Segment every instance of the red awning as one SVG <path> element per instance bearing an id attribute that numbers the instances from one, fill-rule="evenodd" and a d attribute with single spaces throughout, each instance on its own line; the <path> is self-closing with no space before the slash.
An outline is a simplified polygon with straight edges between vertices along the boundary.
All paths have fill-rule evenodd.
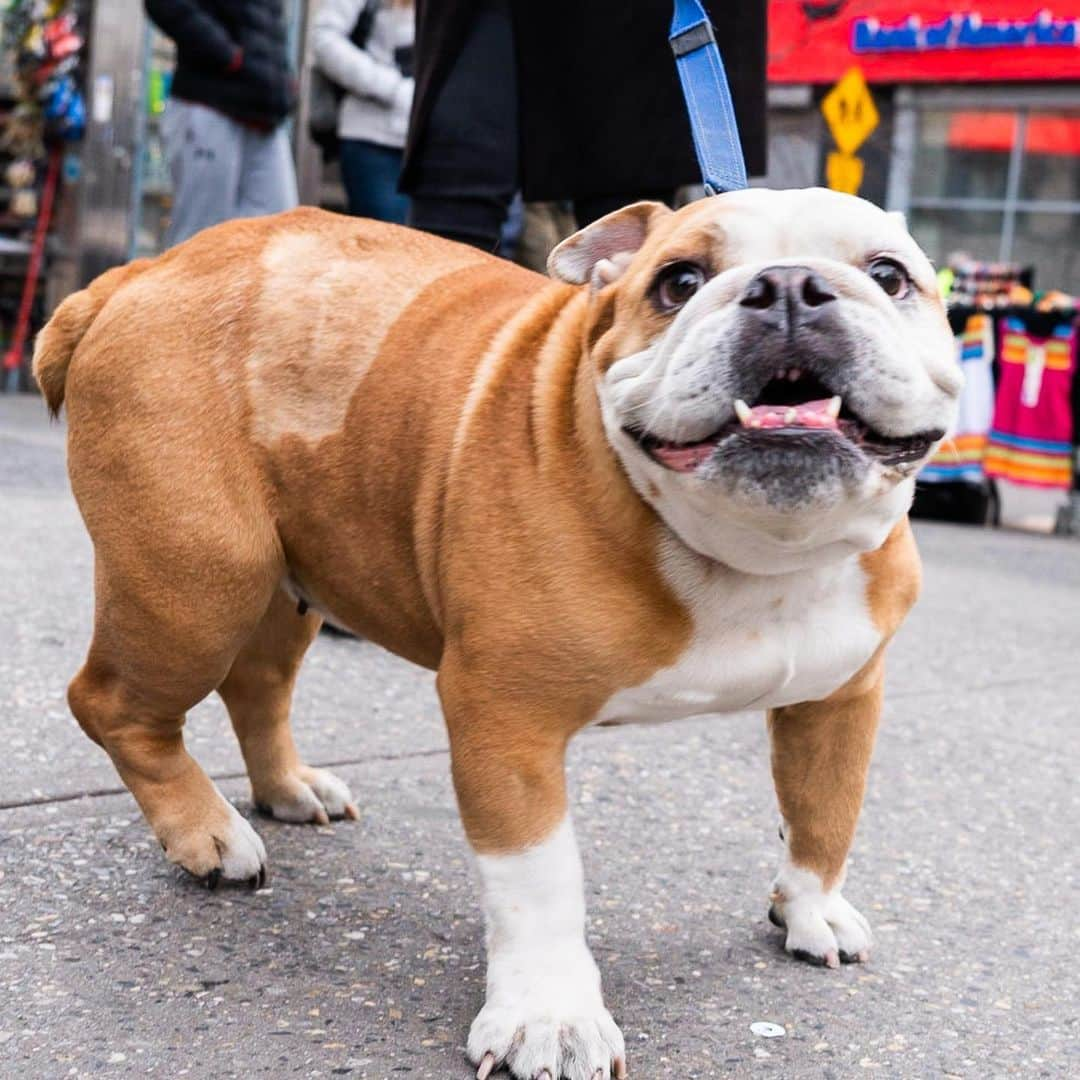
<path id="1" fill-rule="evenodd" d="M 978 150 L 1007 153 L 1011 150 L 1017 134 L 1018 120 L 1017 114 L 1010 112 L 958 112 L 949 119 L 948 146 L 953 149 Z M 1031 153 L 1053 155 L 1080 156 L 1080 117 L 1034 115 L 1028 118 L 1024 148 Z"/>

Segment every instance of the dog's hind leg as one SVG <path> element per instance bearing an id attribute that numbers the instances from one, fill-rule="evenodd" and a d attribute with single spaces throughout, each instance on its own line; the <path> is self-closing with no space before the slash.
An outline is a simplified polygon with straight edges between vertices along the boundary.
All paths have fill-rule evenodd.
<path id="1" fill-rule="evenodd" d="M 96 572 L 96 608 L 94 637 L 85 664 L 69 686 L 68 703 L 84 730 L 108 752 L 123 782 L 132 793 L 169 859 L 212 886 L 221 878 L 259 882 L 265 878 L 266 853 L 258 834 L 225 798 L 185 748 L 182 733 L 186 711 L 212 691 L 225 676 L 237 650 L 267 604 L 275 584 L 265 576 L 233 581 L 225 598 L 202 589 L 185 589 L 192 577 L 184 573 L 148 580 L 139 573 L 150 570 L 146 564 L 107 568 L 99 550 Z"/>
<path id="2" fill-rule="evenodd" d="M 218 690 L 228 709 L 246 763 L 256 805 L 266 813 L 282 821 L 326 824 L 330 818 L 358 818 L 358 814 L 347 786 L 329 771 L 304 765 L 293 742 L 289 716 L 293 687 L 304 655 L 318 631 L 321 619 L 312 613 L 299 614 L 296 602 L 278 589 L 263 618 L 237 656 Z"/>

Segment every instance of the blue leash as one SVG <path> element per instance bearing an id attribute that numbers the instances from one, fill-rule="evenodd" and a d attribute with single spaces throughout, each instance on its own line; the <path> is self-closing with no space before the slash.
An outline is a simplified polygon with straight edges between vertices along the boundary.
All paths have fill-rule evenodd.
<path id="1" fill-rule="evenodd" d="M 675 0 L 669 39 L 674 55 L 689 116 L 695 149 L 707 195 L 747 188 L 748 182 L 729 84 L 709 18 L 699 0 Z"/>

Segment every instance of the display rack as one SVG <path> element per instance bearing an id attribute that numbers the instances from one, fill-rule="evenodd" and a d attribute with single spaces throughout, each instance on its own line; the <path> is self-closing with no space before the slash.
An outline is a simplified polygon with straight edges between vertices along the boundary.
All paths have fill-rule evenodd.
<path id="1" fill-rule="evenodd" d="M 1013 317 L 1021 319 L 1029 332 L 1038 337 L 1049 337 L 1057 326 L 1068 324 L 1080 330 L 1080 308 L 1073 304 L 1043 308 L 1036 297 L 1033 302 L 1025 304 L 1003 303 L 978 304 L 969 302 L 953 303 L 948 306 L 949 323 L 954 335 L 961 333 L 972 316 L 982 314 L 997 320 Z M 1054 523 L 1054 533 L 1080 536 L 1080 368 L 1073 372 L 1071 387 L 1072 425 L 1072 481 L 1063 503 L 1057 511 Z M 955 520 L 999 525 L 1001 500 L 998 484 L 993 477 L 986 477 L 980 491 L 969 491 L 965 504 L 965 494 L 953 486 L 950 492 L 959 505 Z M 913 512 L 918 516 L 935 517 L 944 516 L 935 509 L 935 502 L 948 483 L 919 483 Z M 996 354 L 993 364 L 995 386 L 999 381 L 1000 361 Z M 978 486 L 970 483 L 972 490 Z"/>

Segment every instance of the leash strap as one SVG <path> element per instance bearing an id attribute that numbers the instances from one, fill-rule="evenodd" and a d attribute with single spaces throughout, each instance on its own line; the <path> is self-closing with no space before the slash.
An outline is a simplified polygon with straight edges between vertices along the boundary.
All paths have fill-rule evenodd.
<path id="1" fill-rule="evenodd" d="M 699 0 L 675 0 L 669 39 L 674 55 L 689 116 L 695 149 L 707 194 L 711 195 L 727 191 L 747 188 L 748 183 L 729 84 L 709 18 Z"/>

